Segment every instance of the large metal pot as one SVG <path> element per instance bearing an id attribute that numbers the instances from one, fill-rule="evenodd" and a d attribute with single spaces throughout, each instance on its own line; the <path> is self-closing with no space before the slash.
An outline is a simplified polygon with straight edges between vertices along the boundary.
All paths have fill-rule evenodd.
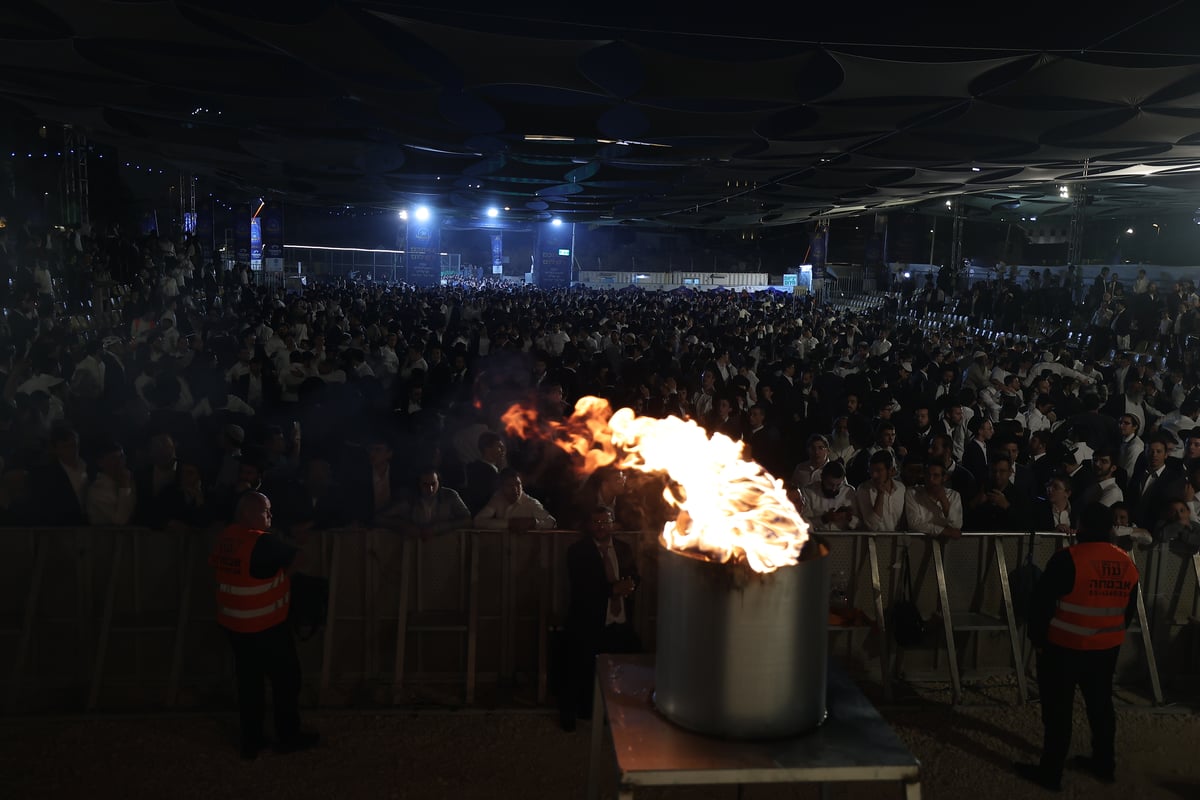
<path id="1" fill-rule="evenodd" d="M 778 738 L 800 734 L 820 726 L 826 715 L 827 631 L 829 598 L 828 556 L 824 555 L 762 575 L 743 564 L 719 564 L 690 554 L 666 549 L 660 542 L 658 601 L 655 706 L 672 722 L 702 734 L 742 739 Z"/>

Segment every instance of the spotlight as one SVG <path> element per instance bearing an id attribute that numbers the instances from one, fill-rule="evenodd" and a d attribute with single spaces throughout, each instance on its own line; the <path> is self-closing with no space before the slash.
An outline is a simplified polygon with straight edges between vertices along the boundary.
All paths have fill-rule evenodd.
<path id="1" fill-rule="evenodd" d="M 1134 234 L 1134 230 L 1132 227 L 1128 227 L 1125 232 L 1126 234 L 1130 235 Z"/>
<path id="2" fill-rule="evenodd" d="M 496 218 L 499 212 L 497 208 L 493 207 L 489 207 L 486 212 L 487 217 L 492 218 Z"/>
<path id="3" fill-rule="evenodd" d="M 415 216 L 417 220 L 422 222 L 427 221 L 430 217 L 430 210 L 425 206 L 419 206 L 415 211 Z"/>
<path id="4" fill-rule="evenodd" d="M 399 219 L 406 221 L 408 220 L 408 211 L 405 209 L 401 209 L 398 213 Z"/>
<path id="5" fill-rule="evenodd" d="M 555 218 L 550 222 L 554 226 L 561 226 L 563 221 L 559 218 Z"/>

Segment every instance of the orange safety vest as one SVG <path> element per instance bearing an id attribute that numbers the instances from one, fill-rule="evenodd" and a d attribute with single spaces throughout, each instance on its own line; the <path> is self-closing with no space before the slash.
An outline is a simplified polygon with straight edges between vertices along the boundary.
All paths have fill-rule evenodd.
<path id="1" fill-rule="evenodd" d="M 1100 650 L 1121 646 L 1125 635 L 1125 611 L 1139 576 L 1137 567 L 1126 553 L 1112 544 L 1100 542 L 1084 542 L 1068 548 L 1075 567 L 1075 581 L 1071 592 L 1059 598 L 1048 632 L 1048 641 L 1058 646 L 1076 650 Z"/>
<path id="2" fill-rule="evenodd" d="M 258 539 L 266 531 L 250 529 L 240 525 L 231 525 L 220 533 L 208 563 L 215 569 L 217 585 L 217 621 L 221 626 L 238 633 L 257 633 L 283 623 L 288 617 L 290 594 L 290 579 L 281 568 L 271 579 L 254 578 L 250 573 L 251 554 Z"/>

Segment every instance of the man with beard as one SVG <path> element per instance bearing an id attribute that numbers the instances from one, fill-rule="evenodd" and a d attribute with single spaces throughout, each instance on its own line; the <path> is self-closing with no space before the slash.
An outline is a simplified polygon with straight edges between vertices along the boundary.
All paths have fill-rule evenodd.
<path id="1" fill-rule="evenodd" d="M 902 431 L 898 431 L 898 440 L 908 453 L 924 453 L 928 450 L 929 442 L 935 431 L 932 422 L 931 412 L 927 403 L 920 401 L 915 407 L 910 421 Z"/>
<path id="2" fill-rule="evenodd" d="M 820 483 L 815 486 L 811 485 L 802 491 L 805 516 L 817 530 L 853 530 L 859 528 L 860 520 L 855 510 L 856 502 L 854 490 L 846 483 L 844 467 L 838 462 L 829 462 L 822 468 Z"/>
<path id="3" fill-rule="evenodd" d="M 1085 508 L 1095 502 L 1110 508 L 1115 504 L 1124 500 L 1124 494 L 1118 483 L 1118 466 L 1115 452 L 1109 448 L 1094 452 L 1092 462 L 1095 481 L 1088 486 L 1079 497 L 1079 507 Z"/>
<path id="4" fill-rule="evenodd" d="M 1124 414 L 1130 414 L 1136 416 L 1144 427 L 1146 420 L 1146 410 L 1143 405 L 1145 399 L 1144 384 L 1140 375 L 1131 371 L 1125 383 L 1123 392 L 1116 392 L 1110 395 L 1101 412 L 1115 419 Z"/>
<path id="5" fill-rule="evenodd" d="M 1029 497 L 1021 493 L 1011 482 L 1012 464 L 1006 452 L 995 452 L 989 464 L 987 481 L 970 502 L 967 509 L 968 529 L 979 531 L 997 531 L 1028 532 L 1031 518 Z"/>
<path id="6" fill-rule="evenodd" d="M 957 461 L 962 459 L 966 444 L 969 438 L 966 421 L 966 416 L 962 404 L 956 399 L 951 399 L 946 402 L 937 425 L 938 432 L 947 434 L 951 439 L 954 457 Z"/>
<path id="7" fill-rule="evenodd" d="M 978 484 L 973 474 L 958 463 L 953 454 L 953 443 L 949 435 L 942 433 L 936 433 L 931 437 L 928 454 L 928 463 L 938 463 L 942 465 L 945 471 L 945 478 L 946 484 L 954 489 L 964 498 L 970 498 L 974 496 Z"/>

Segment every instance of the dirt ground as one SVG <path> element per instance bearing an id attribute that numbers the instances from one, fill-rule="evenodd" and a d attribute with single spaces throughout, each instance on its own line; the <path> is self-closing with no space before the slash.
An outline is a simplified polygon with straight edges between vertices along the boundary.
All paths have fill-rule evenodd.
<path id="1" fill-rule="evenodd" d="M 571 734 L 560 732 L 554 714 L 529 710 L 415 712 L 311 712 L 305 722 L 322 733 L 323 743 L 311 752 L 282 756 L 268 752 L 252 763 L 241 762 L 234 749 L 236 719 L 232 714 L 90 718 L 0 718 L 0 798 L 19 800 L 43 798 L 193 798 L 276 797 L 300 800 L 307 798 L 584 798 L 589 754 L 588 725 Z M 1041 736 L 1038 705 L 1010 706 L 1002 693 L 973 695 L 959 708 L 944 704 L 945 693 L 937 688 L 880 709 L 921 762 L 923 797 L 944 800 L 1050 796 L 1012 775 L 1013 760 L 1035 760 Z M 1118 785 L 1104 786 L 1082 773 L 1068 772 L 1063 797 L 1184 800 L 1200 799 L 1200 715 L 1193 706 L 1158 709 L 1118 705 Z M 735 786 L 642 790 L 638 798 L 737 798 Z M 848 784 L 833 786 L 832 798 L 902 798 L 900 785 Z M 779 787 L 746 786 L 742 799 L 817 798 L 816 786 Z M 1077 709 L 1073 752 L 1086 752 L 1086 725 L 1081 704 Z M 606 751 L 602 797 L 616 795 L 610 751 Z"/>

